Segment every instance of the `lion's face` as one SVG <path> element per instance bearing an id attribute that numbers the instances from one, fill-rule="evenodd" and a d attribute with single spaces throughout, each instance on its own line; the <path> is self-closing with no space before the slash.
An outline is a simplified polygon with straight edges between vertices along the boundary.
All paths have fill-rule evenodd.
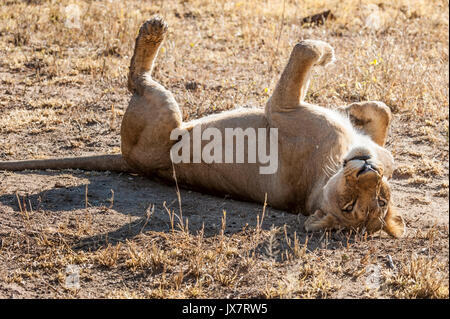
<path id="1" fill-rule="evenodd" d="M 342 228 L 355 229 L 364 229 L 370 233 L 383 229 L 393 236 L 398 237 L 402 236 L 404 232 L 404 224 L 402 218 L 392 209 L 388 179 L 390 172 L 386 177 L 385 166 L 392 167 L 392 163 L 383 163 L 371 152 L 363 147 L 351 151 L 345 158 L 340 169 L 329 179 L 323 190 L 324 198 L 319 209 L 306 221 L 305 226 L 307 230 Z"/>

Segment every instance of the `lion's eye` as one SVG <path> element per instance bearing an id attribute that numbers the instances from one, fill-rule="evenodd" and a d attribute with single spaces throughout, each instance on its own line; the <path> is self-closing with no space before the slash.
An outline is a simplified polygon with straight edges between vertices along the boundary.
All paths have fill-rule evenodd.
<path id="1" fill-rule="evenodd" d="M 388 204 L 387 203 L 386 201 L 382 199 L 378 199 L 378 203 L 379 207 L 384 207 Z"/>
<path id="2" fill-rule="evenodd" d="M 344 207 L 342 209 L 343 212 L 347 212 L 348 213 L 352 211 L 354 207 L 354 205 L 356 201 L 352 201 L 354 202 L 351 202 Z"/>

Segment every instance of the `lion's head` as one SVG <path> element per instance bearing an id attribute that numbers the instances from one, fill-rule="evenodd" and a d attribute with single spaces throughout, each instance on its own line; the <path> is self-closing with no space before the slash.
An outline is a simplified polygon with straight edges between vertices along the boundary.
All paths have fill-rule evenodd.
<path id="1" fill-rule="evenodd" d="M 403 219 L 394 209 L 391 202 L 388 180 L 392 174 L 393 160 L 389 152 L 381 148 L 374 152 L 367 147 L 358 147 L 351 150 L 336 173 L 329 179 L 323 190 L 323 200 L 314 214 L 309 217 L 305 223 L 306 230 L 311 231 L 322 229 L 330 229 L 343 228 L 365 230 L 370 233 L 383 229 L 389 234 L 395 237 L 401 237 L 405 231 L 405 227 Z"/>

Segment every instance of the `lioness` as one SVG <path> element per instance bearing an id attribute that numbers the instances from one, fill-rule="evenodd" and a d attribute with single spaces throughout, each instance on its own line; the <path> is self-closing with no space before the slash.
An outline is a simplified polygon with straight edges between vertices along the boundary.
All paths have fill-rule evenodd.
<path id="1" fill-rule="evenodd" d="M 356 103 L 333 110 L 306 103 L 304 99 L 308 88 L 311 69 L 316 65 L 325 66 L 334 60 L 334 53 L 331 46 L 321 41 L 306 40 L 296 44 L 272 95 L 264 108 L 244 108 L 225 112 L 184 123 L 179 107 L 170 91 L 151 78 L 155 58 L 167 31 L 167 25 L 161 17 L 155 17 L 143 23 L 137 38 L 129 72 L 128 87 L 132 95 L 121 125 L 121 155 L 111 155 L 31 161 L 0 162 L 0 169 L 6 170 L 78 168 L 96 170 L 132 171 L 173 180 L 175 175 L 178 182 L 187 186 L 235 196 L 242 199 L 264 203 L 265 199 L 271 207 L 310 215 L 304 224 L 307 231 L 342 228 L 364 229 L 371 233 L 381 229 L 398 238 L 404 234 L 405 226 L 402 218 L 392 206 L 388 181 L 392 175 L 394 162 L 390 152 L 384 148 L 391 119 L 390 109 L 382 102 L 368 102 Z M 270 174 L 260 174 L 257 163 L 224 163 L 220 161 L 208 163 L 174 163 L 171 150 L 178 141 L 170 138 L 173 132 L 184 132 L 192 137 L 195 128 L 214 128 L 222 132 L 227 128 L 255 129 L 262 128 L 276 128 L 278 136 L 277 146 L 279 151 L 276 171 Z"/>

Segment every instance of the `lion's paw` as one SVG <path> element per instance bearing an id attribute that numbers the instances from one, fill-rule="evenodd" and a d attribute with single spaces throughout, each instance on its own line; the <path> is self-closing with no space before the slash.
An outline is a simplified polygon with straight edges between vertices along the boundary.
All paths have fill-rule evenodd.
<path id="1" fill-rule="evenodd" d="M 165 22 L 163 18 L 159 16 L 155 16 L 144 23 L 141 27 L 139 33 L 139 38 L 141 38 L 148 42 L 158 43 L 162 41 L 167 31 L 168 27 L 167 23 Z"/>
<path id="2" fill-rule="evenodd" d="M 332 47 L 327 43 L 323 41 L 317 40 L 303 40 L 296 45 L 294 49 L 301 55 L 299 56 L 307 57 L 310 59 L 315 61 L 313 65 L 318 65 L 325 66 L 335 61 L 334 51 Z"/>

